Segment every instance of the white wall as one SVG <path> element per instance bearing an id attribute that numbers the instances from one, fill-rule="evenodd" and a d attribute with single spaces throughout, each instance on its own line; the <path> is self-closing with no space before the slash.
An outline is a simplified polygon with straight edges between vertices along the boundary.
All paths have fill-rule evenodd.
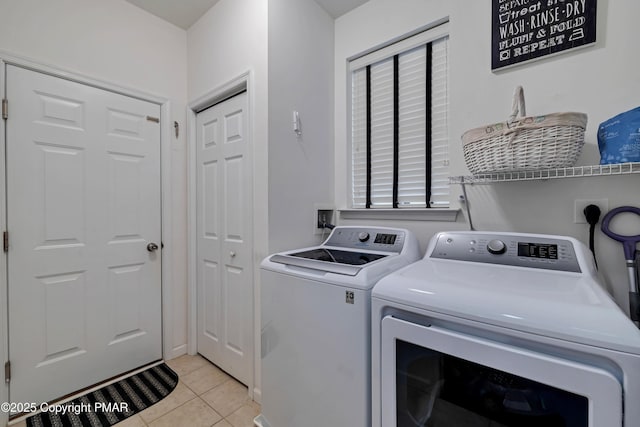
<path id="1" fill-rule="evenodd" d="M 179 122 L 184 130 L 187 87 L 186 32 L 121 0 L 59 0 L 54 2 L 34 0 L 0 0 L 0 51 L 22 58 L 118 86 L 170 100 L 170 120 Z M 173 274 L 168 283 L 173 303 L 169 308 L 173 321 L 163 326 L 170 329 L 173 342 L 168 343 L 169 357 L 186 352 L 186 215 L 185 191 L 186 161 L 183 131 L 179 139 L 171 138 L 171 210 L 173 242 L 171 246 Z"/>
<path id="2" fill-rule="evenodd" d="M 268 91 L 267 68 L 267 0 L 221 0 L 188 30 L 188 97 L 191 102 L 236 79 L 246 72 L 250 72 L 249 91 L 250 110 L 253 115 L 251 122 L 252 127 L 254 195 L 253 202 L 254 254 L 254 327 L 257 332 L 254 346 L 256 353 L 254 368 L 256 374 L 253 395 L 256 400 L 260 400 L 259 364 L 260 360 L 259 277 L 259 263 L 268 253 L 268 175 L 267 171 L 268 147 L 268 108 L 267 95 Z"/>
<path id="3" fill-rule="evenodd" d="M 314 0 L 269 0 L 269 223 L 269 249 L 271 253 L 298 247 L 310 246 L 318 242 L 321 236 L 315 233 L 314 218 L 316 205 L 333 206 L 334 195 L 333 140 L 333 46 L 334 20 Z M 292 113 L 295 109 L 299 112 L 303 134 L 298 137 L 292 129 Z"/>
<path id="4" fill-rule="evenodd" d="M 465 130 L 505 119 L 510 112 L 512 91 L 517 84 L 524 85 L 528 113 L 533 115 L 562 111 L 582 111 L 589 115 L 585 149 L 577 164 L 597 164 L 599 160 L 596 137 L 597 125 L 611 116 L 639 105 L 640 81 L 637 76 L 640 60 L 636 54 L 640 29 L 633 21 L 640 13 L 640 3 L 634 0 L 598 1 L 597 43 L 593 46 L 493 73 L 490 65 L 491 5 L 490 0 L 472 1 L 455 0 L 372 0 L 335 21 L 335 125 L 336 199 L 339 207 L 347 207 L 348 158 L 346 121 L 346 62 L 347 58 L 449 15 L 451 24 L 450 43 L 450 146 L 452 175 L 468 174 L 463 158 L 460 137 Z M 639 205 L 640 195 L 637 175 L 615 177 L 570 179 L 467 187 L 475 229 L 565 234 L 588 242 L 588 226 L 573 224 L 574 200 L 608 198 L 610 208 L 624 204 Z M 615 298 L 625 310 L 627 305 L 627 279 L 621 246 L 598 231 L 596 242 L 600 269 L 611 286 Z M 381 224 L 405 226 L 419 233 L 422 248 L 434 232 L 443 230 L 466 228 L 466 224 L 460 220 L 456 223 L 393 221 L 375 221 Z M 640 234 L 640 221 L 629 220 L 619 224 L 619 233 Z M 460 207 L 456 199 L 461 193 L 460 186 L 452 186 L 452 207 Z"/>

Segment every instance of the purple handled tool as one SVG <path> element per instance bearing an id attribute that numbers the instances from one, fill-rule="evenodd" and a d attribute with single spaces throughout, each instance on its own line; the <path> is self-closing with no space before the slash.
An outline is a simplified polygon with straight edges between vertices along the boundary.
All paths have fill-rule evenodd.
<path id="1" fill-rule="evenodd" d="M 611 238 L 622 243 L 629 277 L 629 290 L 630 316 L 637 324 L 640 319 L 640 296 L 638 286 L 636 273 L 637 243 L 640 242 L 640 235 L 634 235 L 630 236 L 615 234 L 610 228 L 610 221 L 617 215 L 623 213 L 633 213 L 640 216 L 640 208 L 629 206 L 622 206 L 610 210 L 604 217 L 602 221 L 601 228 L 604 233 Z"/>

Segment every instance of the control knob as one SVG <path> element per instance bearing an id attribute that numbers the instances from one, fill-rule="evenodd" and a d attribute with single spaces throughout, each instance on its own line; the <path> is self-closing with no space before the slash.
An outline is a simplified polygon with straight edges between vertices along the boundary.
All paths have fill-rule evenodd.
<path id="1" fill-rule="evenodd" d="M 370 236 L 368 232 L 361 232 L 358 234 L 358 238 L 360 242 L 365 242 L 369 240 Z"/>
<path id="2" fill-rule="evenodd" d="M 505 243 L 502 241 L 497 239 L 493 239 L 488 242 L 487 247 L 488 252 L 492 254 L 501 254 L 505 253 L 507 249 Z"/>

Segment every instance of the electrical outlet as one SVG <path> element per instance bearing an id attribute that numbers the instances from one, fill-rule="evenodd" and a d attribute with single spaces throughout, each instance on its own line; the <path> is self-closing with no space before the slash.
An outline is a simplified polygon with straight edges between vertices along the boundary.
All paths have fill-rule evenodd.
<path id="1" fill-rule="evenodd" d="M 316 228 L 322 230 L 323 228 L 323 224 L 332 224 L 333 220 L 333 210 L 329 209 L 316 209 Z"/>
<path id="2" fill-rule="evenodd" d="M 313 207 L 314 218 L 313 219 L 313 229 L 315 235 L 323 235 L 331 231 L 331 230 L 323 228 L 323 224 L 335 224 L 336 216 L 334 208 L 331 204 L 325 203 L 315 203 Z"/>
<path id="3" fill-rule="evenodd" d="M 576 199 L 574 203 L 574 224 L 586 224 L 587 222 L 585 217 L 584 212 L 585 207 L 592 204 L 598 206 L 601 211 L 601 219 L 608 212 L 609 208 L 609 204 L 608 199 Z"/>

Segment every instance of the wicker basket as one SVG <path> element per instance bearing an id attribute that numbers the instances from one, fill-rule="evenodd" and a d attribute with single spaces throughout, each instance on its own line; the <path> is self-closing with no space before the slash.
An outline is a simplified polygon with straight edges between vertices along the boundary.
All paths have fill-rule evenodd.
<path id="1" fill-rule="evenodd" d="M 540 116 L 525 116 L 525 105 L 522 87 L 518 86 L 514 93 L 512 114 L 506 122 L 497 123 L 467 131 L 463 134 L 462 139 L 465 162 L 473 175 L 486 173 L 533 170 L 568 167 L 573 166 L 580 155 L 584 141 L 584 134 L 587 122 L 587 114 L 571 112 L 556 113 Z"/>

